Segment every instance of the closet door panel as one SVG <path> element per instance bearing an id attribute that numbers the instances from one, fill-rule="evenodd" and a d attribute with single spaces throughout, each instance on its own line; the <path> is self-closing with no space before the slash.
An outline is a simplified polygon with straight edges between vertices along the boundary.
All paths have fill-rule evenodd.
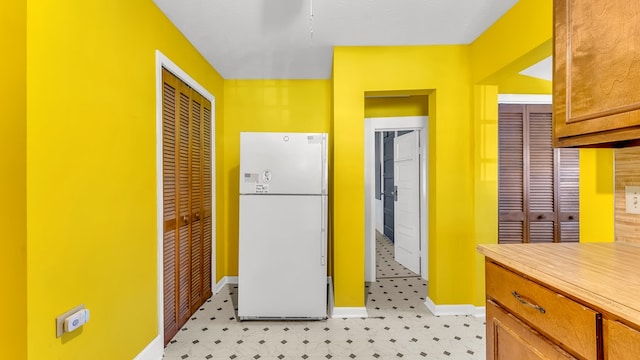
<path id="1" fill-rule="evenodd" d="M 190 109 L 190 93 L 191 89 L 181 82 L 180 91 L 179 134 L 178 180 L 179 190 L 178 194 L 179 204 L 179 255 L 178 259 L 179 267 L 179 276 L 178 280 L 179 296 L 179 317 L 182 323 L 186 322 L 191 314 L 190 309 L 189 285 L 190 281 L 190 241 L 189 237 L 190 217 L 189 168 L 189 151 L 190 121 L 189 117 Z"/>
<path id="2" fill-rule="evenodd" d="M 528 232 L 526 232 L 525 214 L 524 161 L 525 156 L 523 142 L 524 111 L 522 105 L 500 105 L 499 130 L 499 218 L 498 235 L 500 243 L 520 243 L 528 241 Z"/>
<path id="3" fill-rule="evenodd" d="M 162 121 L 163 143 L 163 256 L 164 260 L 163 267 L 164 319 L 165 343 L 177 332 L 178 320 L 176 309 L 176 224 L 176 130 L 175 122 L 176 116 L 176 88 L 167 83 L 163 82 L 163 116 Z"/>
<path id="4" fill-rule="evenodd" d="M 558 151 L 559 169 L 559 215 L 561 242 L 579 242 L 579 170 L 580 156 L 579 149 L 571 149 L 564 148 L 555 150 Z"/>
<path id="5" fill-rule="evenodd" d="M 528 173 L 529 193 L 529 211 L 530 231 L 529 242 L 535 243 L 556 241 L 555 231 L 556 219 L 554 151 L 552 145 L 552 124 L 550 106 L 542 106 L 528 105 L 526 112 L 528 116 L 528 137 L 529 147 L 528 151 L 529 157 L 529 169 L 524 171 Z"/>
<path id="6" fill-rule="evenodd" d="M 205 298 L 211 297 L 212 291 L 212 261 L 213 252 L 212 247 L 212 188 L 212 145 L 211 130 L 212 126 L 211 121 L 211 103 L 205 100 L 204 105 L 204 116 L 202 124 L 202 144 L 203 158 L 202 171 L 203 185 L 203 216 L 202 221 L 203 233 L 203 290 Z"/>
<path id="7" fill-rule="evenodd" d="M 203 259 L 201 226 L 202 206 L 202 159 L 201 142 L 202 104 L 201 97 L 197 94 L 192 94 L 191 105 L 191 129 L 189 149 L 190 153 L 190 179 L 191 207 L 191 305 L 192 311 L 200 305 L 203 297 L 202 286 L 202 273 Z"/>

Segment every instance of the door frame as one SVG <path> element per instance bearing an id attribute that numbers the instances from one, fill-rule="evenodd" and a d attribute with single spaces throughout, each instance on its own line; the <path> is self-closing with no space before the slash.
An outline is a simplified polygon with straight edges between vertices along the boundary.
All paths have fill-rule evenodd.
<path id="1" fill-rule="evenodd" d="M 421 277 L 428 281 L 428 235 L 429 231 L 428 224 L 428 150 L 429 146 L 428 121 L 428 116 L 413 116 L 409 117 L 364 118 L 365 185 L 365 282 L 376 282 L 376 244 L 375 237 L 376 231 L 375 227 L 376 223 L 375 210 L 376 203 L 375 194 L 375 131 L 420 130 L 421 157 L 420 164 L 420 225 Z"/>
<path id="2" fill-rule="evenodd" d="M 156 49 L 156 186 L 157 248 L 157 278 L 158 300 L 158 338 L 153 342 L 160 342 L 162 353 L 164 352 L 164 321 L 163 260 L 163 228 L 164 224 L 163 217 L 163 166 L 162 162 L 163 154 L 162 119 L 162 92 L 163 88 L 162 73 L 163 67 L 175 75 L 205 98 L 211 102 L 212 109 L 211 122 L 211 138 L 212 204 L 212 224 L 211 285 L 212 291 L 215 291 L 216 273 L 216 172 L 215 161 L 216 157 L 215 138 L 215 97 L 160 51 Z"/>

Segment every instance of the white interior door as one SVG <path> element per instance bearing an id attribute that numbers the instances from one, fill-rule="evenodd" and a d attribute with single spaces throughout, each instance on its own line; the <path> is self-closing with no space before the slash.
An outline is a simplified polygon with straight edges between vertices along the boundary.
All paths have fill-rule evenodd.
<path id="1" fill-rule="evenodd" d="M 411 132 L 394 138 L 394 177 L 395 183 L 394 222 L 394 236 L 395 260 L 416 274 L 420 274 L 420 196 L 419 187 L 420 181 L 419 152 L 419 130 Z"/>

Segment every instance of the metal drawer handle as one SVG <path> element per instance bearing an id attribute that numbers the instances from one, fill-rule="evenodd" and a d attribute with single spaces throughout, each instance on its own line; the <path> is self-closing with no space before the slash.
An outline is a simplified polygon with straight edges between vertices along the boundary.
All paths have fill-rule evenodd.
<path id="1" fill-rule="evenodd" d="M 512 291 L 512 295 L 522 304 L 533 308 L 539 311 L 540 313 L 545 314 L 546 310 L 540 306 L 529 302 L 523 298 L 516 291 Z"/>

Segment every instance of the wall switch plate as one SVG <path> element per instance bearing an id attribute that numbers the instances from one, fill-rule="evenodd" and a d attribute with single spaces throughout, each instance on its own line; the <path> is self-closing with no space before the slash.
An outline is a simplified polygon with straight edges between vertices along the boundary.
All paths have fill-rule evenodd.
<path id="1" fill-rule="evenodd" d="M 65 320 L 72 315 L 79 312 L 80 311 L 85 309 L 85 305 L 81 304 L 56 317 L 56 338 L 60 337 L 66 332 L 64 326 Z"/>
<path id="2" fill-rule="evenodd" d="M 640 186 L 625 186 L 626 211 L 627 213 L 636 214 L 640 214 Z"/>

